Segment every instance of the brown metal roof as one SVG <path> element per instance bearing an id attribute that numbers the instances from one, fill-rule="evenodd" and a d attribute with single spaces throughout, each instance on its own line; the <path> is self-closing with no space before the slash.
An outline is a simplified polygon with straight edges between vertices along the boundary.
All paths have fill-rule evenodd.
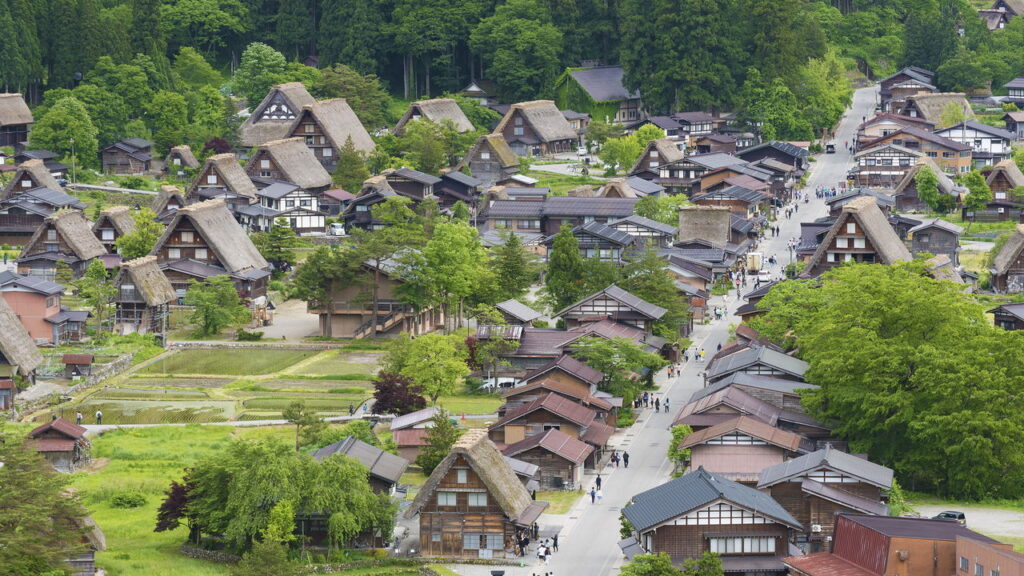
<path id="1" fill-rule="evenodd" d="M 426 439 L 429 429 L 405 429 L 392 431 L 392 437 L 397 446 L 402 447 L 425 446 L 427 445 Z"/>
<path id="2" fill-rule="evenodd" d="M 946 520 L 926 518 L 896 517 L 855 514 L 841 514 L 841 516 L 853 522 L 885 536 L 898 538 L 921 539 L 945 541 L 955 541 L 958 535 L 989 543 L 999 543 L 999 541 L 972 531 L 955 522 Z"/>
<path id="3" fill-rule="evenodd" d="M 604 374 L 599 371 L 568 355 L 564 355 L 553 362 L 547 364 L 525 375 L 522 381 L 525 382 L 536 379 L 556 369 L 578 378 L 591 385 L 597 385 L 604 379 Z"/>
<path id="4" fill-rule="evenodd" d="M 581 404 L 590 406 L 601 410 L 608 411 L 612 409 L 613 405 L 604 399 L 588 394 L 579 394 L 572 385 L 552 380 L 542 378 L 523 386 L 518 386 L 507 391 L 502 394 L 503 398 L 510 398 L 539 389 L 549 390 L 579 401 Z"/>
<path id="5" fill-rule="evenodd" d="M 677 425 L 682 418 L 695 414 L 702 414 L 722 405 L 728 406 L 741 414 L 750 416 L 772 425 L 778 420 L 779 409 L 743 391 L 733 387 L 728 387 L 720 391 L 685 405 L 677 416 L 672 425 Z M 731 414 L 727 417 L 734 418 L 737 414 Z M 722 421 L 716 421 L 716 425 Z"/>
<path id="6" fill-rule="evenodd" d="M 816 553 L 803 556 L 794 556 L 783 558 L 781 561 L 799 574 L 810 576 L 877 576 L 873 573 L 830 553 Z"/>
<path id="7" fill-rule="evenodd" d="M 63 354 L 62 361 L 63 364 L 84 365 L 91 365 L 94 360 L 94 356 L 91 354 L 70 354 Z"/>
<path id="8" fill-rule="evenodd" d="M 679 448 L 683 449 L 692 447 L 729 433 L 738 431 L 776 446 L 792 451 L 808 451 L 813 448 L 804 438 L 797 434 L 779 429 L 758 419 L 747 416 L 740 416 L 733 419 L 688 435 L 680 443 Z"/>
<path id="9" fill-rule="evenodd" d="M 36 438 L 41 434 L 49 430 L 55 430 L 73 439 L 83 438 L 86 432 L 85 428 L 62 418 L 57 418 L 34 429 L 27 435 L 31 438 Z"/>
<path id="10" fill-rule="evenodd" d="M 586 432 L 579 438 L 588 444 L 597 447 L 602 447 L 606 445 L 616 430 L 613 426 L 596 421 L 594 421 L 588 427 Z"/>
<path id="11" fill-rule="evenodd" d="M 594 447 L 556 429 L 551 429 L 542 434 L 535 435 L 510 445 L 501 451 L 507 456 L 514 456 L 535 448 L 539 447 L 566 460 L 579 464 L 583 463 L 590 454 L 594 451 Z"/>
<path id="12" fill-rule="evenodd" d="M 518 407 L 507 414 L 489 428 L 493 429 L 502 426 L 534 411 L 542 409 L 583 427 L 590 425 L 597 415 L 594 411 L 555 393 L 550 393 L 528 404 Z"/>

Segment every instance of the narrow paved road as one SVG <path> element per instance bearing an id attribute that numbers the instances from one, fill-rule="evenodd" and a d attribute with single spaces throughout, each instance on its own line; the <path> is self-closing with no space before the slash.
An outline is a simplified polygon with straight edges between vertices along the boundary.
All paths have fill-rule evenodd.
<path id="1" fill-rule="evenodd" d="M 670 425 L 674 415 L 703 383 L 702 373 L 705 365 L 691 360 L 679 377 L 670 380 L 664 372 L 658 375 L 659 396 L 670 399 L 671 411 L 658 413 L 646 409 L 632 427 L 618 432 L 610 443 L 617 449 L 629 451 L 630 468 L 606 468 L 602 470 L 604 499 L 594 504 L 586 497 L 581 499 L 567 515 L 557 517 L 546 515 L 540 519 L 541 530 L 560 527 L 560 551 L 553 556 L 549 566 L 540 565 L 535 558 L 527 558 L 524 567 L 503 568 L 506 576 L 540 576 L 544 574 L 604 576 L 616 573 L 624 560 L 618 547 L 620 510 L 636 494 L 670 480 L 671 469 L 666 457 Z M 771 273 L 778 276 L 788 261 L 787 240 L 799 234 L 799 223 L 826 215 L 827 211 L 823 201 L 814 198 L 813 191 L 816 186 L 833 186 L 843 181 L 853 159 L 841 144 L 845 140 L 851 140 L 862 117 L 871 114 L 875 103 L 876 87 L 856 91 L 851 109 L 843 119 L 837 131 L 837 154 L 820 154 L 812 165 L 808 186 L 811 191 L 809 204 L 800 203 L 799 210 L 791 220 L 783 218 L 778 222 L 781 232 L 778 238 L 765 238 L 759 249 L 767 256 L 775 254 L 780 263 Z M 709 358 L 719 343 L 725 343 L 729 336 L 729 328 L 740 320 L 732 314 L 739 303 L 734 292 L 725 297 L 713 298 L 711 305 L 725 306 L 729 313 L 724 320 L 696 327 L 693 336 L 694 347 L 706 349 Z M 470 576 L 488 576 L 492 567 L 461 565 L 454 567 L 459 574 Z M 592 485 L 596 475 L 588 474 L 583 482 L 586 489 Z"/>

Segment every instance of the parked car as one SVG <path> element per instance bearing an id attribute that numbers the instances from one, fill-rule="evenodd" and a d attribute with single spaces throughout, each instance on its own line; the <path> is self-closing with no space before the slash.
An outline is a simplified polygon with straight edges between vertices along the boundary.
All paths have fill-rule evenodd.
<path id="1" fill-rule="evenodd" d="M 826 154 L 833 154 L 837 151 L 836 150 L 835 144 L 827 144 L 825 148 Z"/>
<path id="2" fill-rule="evenodd" d="M 761 270 L 757 276 L 757 280 L 762 283 L 771 282 L 772 278 L 770 273 L 766 270 Z"/>
<path id="3" fill-rule="evenodd" d="M 954 521 L 958 522 L 961 526 L 966 526 L 966 518 L 964 512 L 954 511 L 944 511 L 933 517 L 936 519 Z"/>

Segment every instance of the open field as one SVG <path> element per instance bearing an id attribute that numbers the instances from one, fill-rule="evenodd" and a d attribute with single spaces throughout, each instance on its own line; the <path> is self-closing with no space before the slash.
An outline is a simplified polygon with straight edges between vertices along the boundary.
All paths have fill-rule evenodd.
<path id="1" fill-rule="evenodd" d="M 141 370 L 141 374 L 177 374 L 190 375 L 194 374 L 211 375 L 258 375 L 276 373 L 298 362 L 316 355 L 317 351 L 295 350 L 264 350 L 241 349 L 237 350 L 183 350 L 156 362 Z"/>

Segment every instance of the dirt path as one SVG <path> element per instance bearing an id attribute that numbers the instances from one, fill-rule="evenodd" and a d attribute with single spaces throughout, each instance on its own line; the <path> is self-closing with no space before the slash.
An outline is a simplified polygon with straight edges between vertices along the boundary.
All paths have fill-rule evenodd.
<path id="1" fill-rule="evenodd" d="M 913 506 L 922 517 L 931 517 L 945 510 L 955 510 L 965 513 L 968 528 L 994 538 L 1005 537 L 1012 537 L 1019 538 L 1024 536 L 1024 511 L 988 507 L 968 506 L 957 504 L 943 505 L 923 504 Z"/>

